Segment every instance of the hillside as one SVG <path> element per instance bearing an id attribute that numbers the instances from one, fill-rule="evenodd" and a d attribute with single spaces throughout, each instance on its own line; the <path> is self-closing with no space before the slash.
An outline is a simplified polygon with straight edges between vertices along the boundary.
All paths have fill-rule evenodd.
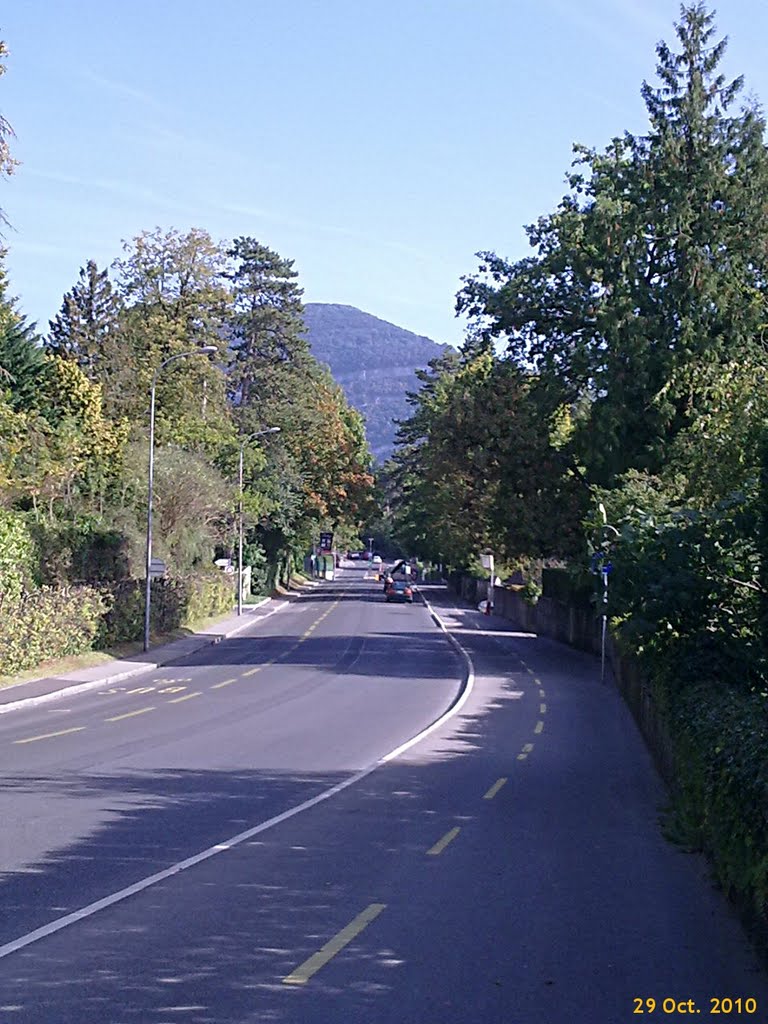
<path id="1" fill-rule="evenodd" d="M 333 376 L 343 389 L 350 404 L 365 416 L 368 441 L 377 461 L 385 461 L 392 452 L 396 427 L 393 420 L 405 418 L 410 414 L 405 392 L 417 390 L 419 384 L 414 371 L 426 367 L 429 361 L 442 355 L 450 346 L 442 345 L 348 305 L 317 303 L 306 303 L 304 316 L 311 349 L 316 358 L 328 364 Z"/>

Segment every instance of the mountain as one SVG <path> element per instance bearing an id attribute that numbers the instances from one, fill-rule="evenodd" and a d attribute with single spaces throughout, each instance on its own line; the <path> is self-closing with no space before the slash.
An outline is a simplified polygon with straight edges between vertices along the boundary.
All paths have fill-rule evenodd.
<path id="1" fill-rule="evenodd" d="M 392 454 L 396 429 L 393 419 L 406 419 L 410 412 L 405 392 L 418 390 L 419 384 L 414 371 L 425 368 L 429 361 L 444 354 L 450 347 L 409 331 L 348 305 L 319 303 L 307 303 L 304 308 L 304 318 L 311 350 L 315 357 L 328 365 L 334 378 L 342 388 L 350 404 L 365 416 L 368 442 L 376 460 L 382 463 Z"/>

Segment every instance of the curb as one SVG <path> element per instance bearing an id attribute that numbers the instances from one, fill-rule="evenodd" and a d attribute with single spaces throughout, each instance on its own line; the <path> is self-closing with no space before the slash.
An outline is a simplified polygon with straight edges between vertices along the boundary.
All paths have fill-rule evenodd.
<path id="1" fill-rule="evenodd" d="M 160 657 L 153 661 L 143 662 L 131 668 L 105 676 L 99 679 L 67 686 L 49 693 L 0 704 L 0 715 L 26 707 L 30 708 L 52 701 L 80 694 L 100 687 L 107 686 L 161 667 L 173 659 L 176 655 L 171 653 L 166 657 Z M 255 624 L 253 621 L 246 621 L 225 632 L 213 637 L 208 636 L 184 653 L 191 654 L 208 646 L 216 645 Z M 256 621 L 261 622 L 285 606 L 289 602 L 281 601 L 275 607 Z M 249 607 L 258 608 L 269 602 L 272 598 L 266 598 L 262 601 Z M 24 682 L 16 685 L 23 686 Z"/>

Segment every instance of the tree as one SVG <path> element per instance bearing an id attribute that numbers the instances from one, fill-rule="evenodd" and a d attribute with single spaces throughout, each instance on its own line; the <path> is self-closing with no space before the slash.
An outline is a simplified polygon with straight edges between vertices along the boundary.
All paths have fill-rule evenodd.
<path id="1" fill-rule="evenodd" d="M 0 113 L 0 179 L 10 177 L 18 163 L 11 155 L 10 142 L 14 135 L 12 127 L 6 119 Z M 7 70 L 3 60 L 8 54 L 8 50 L 4 41 L 0 40 L 0 78 Z M 0 224 L 8 224 L 7 220 L 1 207 L 0 210 Z"/>
<path id="2" fill-rule="evenodd" d="M 763 118 L 754 104 L 729 114 L 742 86 L 740 78 L 728 85 L 717 71 L 726 43 L 712 44 L 713 18 L 701 3 L 683 7 L 676 30 L 681 51 L 674 53 L 663 43 L 658 46 L 660 89 L 642 86 L 651 124 L 648 136 L 616 138 L 603 154 L 577 146 L 577 168 L 568 178 L 571 189 L 556 212 L 527 229 L 537 254 L 512 265 L 492 253 L 482 253 L 479 274 L 466 278 L 456 308 L 470 315 L 478 339 L 505 339 L 511 359 L 540 373 L 545 413 L 564 403 L 581 404 L 574 431 L 574 451 L 592 479 L 607 485 L 632 467 L 655 473 L 663 467 L 668 440 L 689 427 L 706 406 L 707 390 L 698 388 L 700 366 L 717 366 L 759 353 L 756 343 L 766 322 L 768 208 L 764 201 L 768 180 Z"/>
<path id="3" fill-rule="evenodd" d="M 3 378 L 0 385 L 9 388 L 8 400 L 12 408 L 18 410 L 29 409 L 35 406 L 38 400 L 38 389 L 44 372 L 45 360 L 43 350 L 39 347 L 33 326 L 14 316 L 0 321 L 0 370 Z"/>
<path id="4" fill-rule="evenodd" d="M 569 554 L 581 544 L 579 524 L 587 491 L 564 455 L 556 417 L 551 423 L 542 418 L 536 395 L 536 379 L 507 360 L 499 360 L 488 350 L 473 351 L 471 347 L 460 356 L 450 355 L 430 363 L 430 370 L 418 374 L 425 385 L 420 392 L 408 397 L 415 410 L 413 416 L 401 425 L 398 449 L 394 455 L 398 492 L 394 499 L 396 530 L 407 549 L 428 559 L 458 566 L 467 566 L 484 547 L 490 547 L 506 561 Z"/>
<path id="5" fill-rule="evenodd" d="M 99 271 L 95 261 L 89 260 L 85 267 L 80 270 L 78 283 L 64 296 L 59 313 L 50 323 L 50 333 L 46 341 L 47 351 L 74 360 L 91 380 L 107 382 L 114 371 L 120 355 L 119 317 L 120 304 L 109 280 L 107 270 Z"/>
<path id="6" fill-rule="evenodd" d="M 236 238 L 227 253 L 233 265 L 228 275 L 231 285 L 231 310 L 229 318 L 230 341 L 232 356 L 229 369 L 229 391 L 237 406 L 244 412 L 257 403 L 263 408 L 264 401 L 283 400 L 291 393 L 294 376 L 310 359 L 309 347 L 304 335 L 302 291 L 297 282 L 298 274 L 293 268 L 293 263 L 249 236 Z"/>
<path id="7" fill-rule="evenodd" d="M 185 234 L 172 230 L 164 232 L 159 229 L 143 233 L 124 245 L 125 257 L 114 262 L 118 291 L 125 306 L 120 323 L 120 351 L 130 365 L 121 365 L 115 376 L 120 386 L 119 396 L 106 395 L 120 412 L 140 422 L 145 420 L 152 375 L 166 358 L 207 345 L 221 346 L 227 299 L 223 276 L 223 251 L 203 229 L 193 229 Z M 174 364 L 170 371 L 159 376 L 157 383 L 158 440 L 178 441 L 195 434 L 204 447 L 207 439 L 198 437 L 201 419 L 216 434 L 232 420 L 226 402 L 224 377 L 221 368 L 206 359 L 186 359 Z"/>

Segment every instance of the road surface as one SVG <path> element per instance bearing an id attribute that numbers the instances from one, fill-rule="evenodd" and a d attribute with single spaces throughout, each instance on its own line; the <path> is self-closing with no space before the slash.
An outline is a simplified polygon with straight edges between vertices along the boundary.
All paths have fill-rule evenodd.
<path id="1" fill-rule="evenodd" d="M 387 605 L 361 566 L 290 605 L 242 636 L 114 688 L 7 715 L 0 719 L 0 821 L 0 1020 L 21 1024 L 307 1022 L 562 1024 L 600 1022 L 768 1019 L 768 984 L 728 906 L 710 883 L 704 863 L 664 841 L 657 821 L 666 798 L 629 714 L 613 690 L 600 684 L 596 660 L 542 639 L 517 633 L 501 620 L 458 607 L 440 587 L 423 591 L 466 654 L 449 643 L 424 605 Z M 439 727 L 397 756 L 373 766 L 440 717 L 459 699 L 460 708 Z"/>

